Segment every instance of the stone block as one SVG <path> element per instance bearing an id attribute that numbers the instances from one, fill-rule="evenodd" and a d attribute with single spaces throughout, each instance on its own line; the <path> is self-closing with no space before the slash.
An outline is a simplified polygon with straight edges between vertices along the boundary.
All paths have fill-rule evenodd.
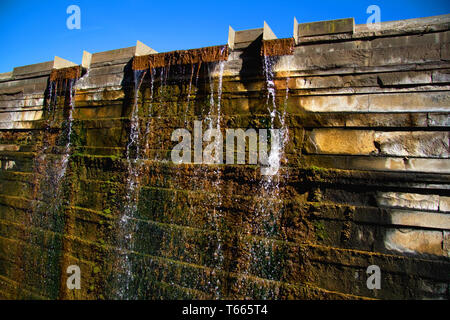
<path id="1" fill-rule="evenodd" d="M 440 231 L 416 230 L 410 229 L 388 229 L 384 241 L 386 249 L 404 253 L 411 253 L 432 255 L 439 256 L 444 256 L 448 255 L 443 251 L 442 245 L 443 239 L 443 233 Z"/>
<path id="2" fill-rule="evenodd" d="M 439 211 L 442 212 L 450 212 L 450 197 L 440 196 L 439 199 Z"/>
<path id="3" fill-rule="evenodd" d="M 444 43 L 446 44 L 442 44 L 441 49 L 441 59 L 446 61 L 450 61 L 450 44 L 448 43 Z"/>
<path id="4" fill-rule="evenodd" d="M 428 116 L 427 123 L 429 127 L 445 127 L 450 126 L 450 114 L 448 113 L 429 113 Z"/>
<path id="5" fill-rule="evenodd" d="M 392 132 L 377 132 L 374 137 L 381 154 L 390 156 L 421 157 L 428 157 L 449 158 L 449 139 L 450 137 L 448 132 L 433 132 L 417 131 L 413 132 L 396 131 Z"/>
<path id="6" fill-rule="evenodd" d="M 11 70 L 10 72 L 0 73 L 0 81 L 3 81 L 11 79 L 13 75 L 13 73 Z"/>
<path id="7" fill-rule="evenodd" d="M 438 213 L 430 212 L 409 211 L 405 210 L 391 210 L 389 214 L 390 220 L 391 225 L 397 225 L 417 227 L 421 227 L 433 229 L 445 229 L 450 230 L 450 215 Z"/>
<path id="8" fill-rule="evenodd" d="M 54 61 L 49 61 L 47 62 L 39 63 L 35 64 L 18 67 L 14 68 L 13 72 L 13 76 L 15 77 L 22 76 L 29 74 L 45 72 L 51 73 L 50 72 L 53 67 Z"/>
<path id="9" fill-rule="evenodd" d="M 271 32 L 270 28 L 266 32 L 265 28 L 250 29 L 246 30 L 236 31 L 229 25 L 228 44 L 229 48 L 232 50 L 245 48 L 253 42 L 260 38 L 262 40 L 265 32 L 269 37 Z"/>
<path id="10" fill-rule="evenodd" d="M 367 155 L 378 151 L 377 150 L 374 145 L 374 131 L 364 130 L 354 130 L 332 129 L 314 129 L 310 135 L 306 147 L 307 153 L 330 154 L 352 154 Z"/>
<path id="11" fill-rule="evenodd" d="M 376 198 L 378 205 L 383 207 L 400 208 L 406 208 L 411 209 L 424 210 L 437 211 L 439 207 L 439 196 L 437 195 L 418 194 L 410 193 L 388 192 L 378 192 Z"/>
<path id="12" fill-rule="evenodd" d="M 436 70 L 432 72 L 432 82 L 435 83 L 450 83 L 450 69 L 443 69 L 441 70 Z"/>
<path id="13" fill-rule="evenodd" d="M 370 66 L 378 66 L 395 65 L 408 64 L 432 62 L 437 62 L 441 61 L 440 53 L 440 47 L 439 43 L 434 45 L 421 45 L 406 47 L 397 47 L 377 48 L 372 50 L 372 54 L 370 62 Z"/>
<path id="14" fill-rule="evenodd" d="M 92 55 L 91 65 L 109 62 L 111 62 L 115 60 L 119 60 L 121 61 L 126 59 L 130 59 L 134 56 L 136 49 L 135 45 L 134 47 L 130 47 L 119 49 L 107 51 L 102 52 L 94 53 Z"/>
<path id="15" fill-rule="evenodd" d="M 378 76 L 383 86 L 390 86 L 409 85 L 428 84 L 432 82 L 431 72 L 396 72 L 394 73 L 388 73 L 382 74 Z"/>
<path id="16" fill-rule="evenodd" d="M 446 111 L 450 110 L 450 95 L 446 92 L 413 92 L 409 93 L 396 93 L 374 94 L 369 96 L 369 110 L 376 112 L 385 112 L 408 111 L 416 112 L 419 111 Z"/>
<path id="17" fill-rule="evenodd" d="M 368 111 L 369 103 L 369 99 L 368 95 L 338 95 L 334 96 L 303 96 L 299 98 L 300 107 L 308 111 L 319 112 L 349 112 L 364 111 Z"/>
<path id="18" fill-rule="evenodd" d="M 357 43 L 353 43 L 345 45 L 330 44 L 326 44 L 306 46 L 297 46 L 295 49 L 295 54 L 293 60 L 293 65 L 296 70 L 314 70 L 319 69 L 319 70 L 339 68 L 350 67 L 367 67 L 370 63 L 371 53 L 370 49 L 358 47 Z"/>
<path id="19" fill-rule="evenodd" d="M 349 33 L 353 33 L 355 25 L 354 22 L 354 18 L 348 18 L 342 19 L 325 21 L 306 23 L 298 24 L 298 37 L 305 37 L 323 35 L 330 34 Z"/>

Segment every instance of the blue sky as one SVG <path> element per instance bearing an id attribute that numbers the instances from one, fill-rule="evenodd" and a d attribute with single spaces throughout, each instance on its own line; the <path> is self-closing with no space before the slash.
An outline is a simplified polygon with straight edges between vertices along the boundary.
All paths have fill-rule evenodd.
<path id="1" fill-rule="evenodd" d="M 130 1 L 58 0 L 48 1 L 0 0 L 0 73 L 11 71 L 14 67 L 52 60 L 57 55 L 76 63 L 81 63 L 82 51 L 96 52 L 132 46 L 139 40 L 160 52 L 223 44 L 227 43 L 228 25 L 238 30 L 262 27 L 264 19 L 268 22 L 274 32 L 279 38 L 292 36 L 294 15 L 300 22 L 306 22 L 354 17 L 357 24 L 365 23 L 369 16 L 366 12 L 368 5 L 377 4 L 381 10 L 381 21 L 388 21 L 437 15 L 450 13 L 450 0 L 325 0 L 306 1 L 302 0 L 290 1 L 278 0 L 232 0 L 220 1 L 212 0 L 188 1 L 168 0 L 148 1 L 134 0 Z M 81 8 L 81 30 L 69 30 L 66 25 L 66 20 L 70 15 L 66 13 L 67 7 L 73 4 Z"/>

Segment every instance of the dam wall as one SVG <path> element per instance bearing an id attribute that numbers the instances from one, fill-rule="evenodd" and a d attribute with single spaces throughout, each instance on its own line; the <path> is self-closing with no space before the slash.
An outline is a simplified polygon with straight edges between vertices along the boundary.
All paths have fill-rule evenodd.
<path id="1" fill-rule="evenodd" d="M 449 158 L 450 64 L 450 15 L 433 17 L 382 23 L 376 30 L 347 19 L 302 24 L 294 21 L 293 38 L 279 40 L 266 23 L 258 29 L 236 31 L 229 27 L 228 43 L 214 47 L 159 53 L 139 41 L 132 47 L 91 54 L 85 51 L 81 66 L 56 56 L 54 61 L 14 68 L 11 72 L 0 74 L 0 299 L 450 299 L 450 162 Z M 174 163 L 172 156 L 176 143 L 171 134 L 180 127 L 195 135 L 197 120 L 204 132 L 209 128 L 221 133 L 225 141 L 226 129 L 282 129 L 277 151 L 270 152 L 268 164 L 249 164 L 250 146 L 244 149 L 245 164 L 238 163 L 239 149 L 233 164 L 227 164 L 224 145 L 222 161 Z M 81 289 L 67 288 L 67 267 L 75 265 L 81 270 Z M 367 288 L 367 267 L 377 265 L 381 272 L 381 289 Z M 209 144 L 204 138 L 200 145 L 200 158 Z M 192 138 L 192 155 L 199 155 Z M 276 169 L 263 175 L 263 168 Z"/>

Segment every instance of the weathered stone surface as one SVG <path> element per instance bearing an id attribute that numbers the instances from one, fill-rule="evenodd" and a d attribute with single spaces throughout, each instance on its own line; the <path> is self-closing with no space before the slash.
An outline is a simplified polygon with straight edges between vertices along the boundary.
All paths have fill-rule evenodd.
<path id="1" fill-rule="evenodd" d="M 444 231 L 443 234 L 443 250 L 447 257 L 450 257 L 450 232 L 448 231 Z"/>
<path id="2" fill-rule="evenodd" d="M 348 33 L 342 34 L 333 34 L 318 36 L 314 36 L 302 38 L 302 41 L 311 43 L 318 42 L 324 42 L 358 40 L 364 39 L 369 40 L 373 40 L 373 38 L 390 37 L 417 35 L 423 36 L 430 32 L 439 32 L 446 33 L 449 25 L 450 15 L 442 15 L 423 18 L 394 21 L 384 21 L 380 23 L 380 28 L 378 29 L 369 28 L 366 24 L 355 25 L 355 32 L 352 34 Z M 440 38 L 441 41 L 445 41 L 445 38 Z"/>
<path id="3" fill-rule="evenodd" d="M 8 80 L 12 78 L 13 74 L 12 71 L 10 72 L 0 73 L 0 81 Z"/>
<path id="4" fill-rule="evenodd" d="M 395 86 L 402 85 L 423 84 L 428 84 L 432 82 L 432 78 L 431 73 L 421 72 L 398 72 L 396 73 L 388 73 L 379 75 L 379 78 L 383 86 Z M 434 83 L 434 77 L 433 80 Z"/>
<path id="5" fill-rule="evenodd" d="M 347 96 L 308 96 L 300 97 L 300 107 L 308 111 L 317 112 L 349 112 L 364 111 L 368 111 L 369 107 L 369 95 L 349 95 Z"/>
<path id="6" fill-rule="evenodd" d="M 422 212 L 402 210 L 390 210 L 390 221 L 392 225 L 408 226 L 415 227 L 422 227 L 436 229 L 445 229 L 450 230 L 450 215 L 446 214 L 433 213 L 429 212 Z"/>
<path id="7" fill-rule="evenodd" d="M 442 232 L 438 231 L 413 230 L 409 229 L 392 229 L 387 232 L 385 240 L 385 245 L 388 250 L 391 250 L 404 253 L 414 253 L 441 256 L 445 256 L 448 254 L 443 252 L 442 246 L 443 236 Z"/>
<path id="8" fill-rule="evenodd" d="M 402 93 L 398 94 L 394 93 L 379 94 L 369 95 L 368 101 L 369 110 L 375 112 L 386 112 L 409 111 L 413 112 L 423 110 L 430 111 L 448 111 L 450 108 L 450 96 L 445 92 L 418 92 L 414 93 Z"/>
<path id="9" fill-rule="evenodd" d="M 441 126 L 446 127 L 450 126 L 450 115 L 447 113 L 432 113 L 428 114 L 428 126 L 433 127 L 439 127 Z"/>
<path id="10" fill-rule="evenodd" d="M 234 42 L 230 43 L 233 50 L 236 49 L 241 49 L 249 46 L 250 44 L 258 39 L 262 40 L 264 29 L 262 28 L 256 28 L 258 29 L 253 29 L 237 31 L 233 32 L 234 33 L 233 37 L 230 38 L 234 40 Z"/>
<path id="11" fill-rule="evenodd" d="M 351 43 L 351 45 L 336 47 L 334 47 L 328 44 L 321 45 L 303 46 L 296 47 L 295 51 L 294 62 L 297 70 L 308 70 L 334 68 L 355 67 L 365 67 L 370 65 L 370 61 L 371 53 L 370 48 L 366 48 L 363 44 Z"/>
<path id="12" fill-rule="evenodd" d="M 380 150 L 381 154 L 393 156 L 429 157 L 445 158 L 449 158 L 449 140 L 450 136 L 448 132 L 422 132 L 418 131 L 412 132 L 401 132 L 395 131 L 393 132 L 377 132 L 374 136 L 374 140 Z"/>
<path id="13" fill-rule="evenodd" d="M 450 197 L 440 196 L 439 199 L 439 211 L 444 212 L 450 212 Z"/>
<path id="14" fill-rule="evenodd" d="M 442 70 L 433 71 L 432 76 L 432 82 L 435 83 L 449 83 L 450 81 L 450 70 L 446 69 Z"/>
<path id="15" fill-rule="evenodd" d="M 373 49 L 372 54 L 370 61 L 370 65 L 374 66 L 378 66 L 396 64 L 404 64 L 421 63 L 441 60 L 441 52 L 440 45 L 430 45 L 426 46 L 414 46 L 406 47 L 376 48 Z"/>
<path id="16" fill-rule="evenodd" d="M 374 145 L 374 131 L 353 130 L 331 129 L 314 129 L 311 133 L 308 139 L 308 143 L 306 145 L 306 150 L 308 153 L 339 154 L 369 154 L 377 152 L 377 150 Z"/>
<path id="17" fill-rule="evenodd" d="M 446 32 L 440 33 L 413 34 L 409 35 L 390 37 L 382 37 L 376 38 L 371 41 L 371 45 L 373 49 L 394 48 L 411 49 L 420 47 L 422 46 L 439 45 L 444 42 Z M 406 51 L 404 55 L 407 55 Z"/>
<path id="18" fill-rule="evenodd" d="M 439 173 L 450 173 L 450 159 L 433 159 L 411 158 L 385 157 L 350 156 L 342 156 L 340 157 L 324 155 L 303 155 L 302 159 L 306 166 L 307 165 L 329 168 L 335 168 L 349 170 L 389 171 L 416 172 Z"/>
<path id="19" fill-rule="evenodd" d="M 42 72 L 46 72 L 50 73 L 50 72 L 53 67 L 53 61 L 47 61 L 49 62 L 38 63 L 36 64 L 19 67 L 14 68 L 13 72 L 13 76 L 16 77 L 24 76 Z"/>
<path id="20" fill-rule="evenodd" d="M 115 60 L 120 62 L 124 59 L 130 59 L 134 56 L 135 52 L 135 46 L 132 47 L 129 47 L 125 48 L 106 51 L 103 52 L 93 53 L 91 59 L 91 66 L 95 66 L 100 64 L 104 64 L 110 61 L 112 65 Z"/>
<path id="21" fill-rule="evenodd" d="M 446 43 L 441 45 L 441 59 L 444 60 L 450 61 L 450 44 Z"/>
<path id="22" fill-rule="evenodd" d="M 129 69 L 132 56 L 141 52 L 134 47 L 93 54 L 89 70 L 75 84 L 76 94 L 71 99 L 66 89 L 56 95 L 48 81 L 48 70 L 38 68 L 15 79 L 12 73 L 0 76 L 0 298 L 37 298 L 82 299 L 117 298 L 118 284 L 109 281 L 126 259 L 133 267 L 123 274 L 131 280 L 130 299 L 187 299 L 210 298 L 237 299 L 356 298 L 407 299 L 438 298 L 448 299 L 450 222 L 448 194 L 450 177 L 449 138 L 448 60 L 443 59 L 450 34 L 450 16 L 410 22 L 383 23 L 381 30 L 371 31 L 360 25 L 356 33 L 301 36 L 292 56 L 273 57 L 273 79 L 267 79 L 258 43 L 245 47 L 262 37 L 262 29 L 234 33 L 242 47 L 230 52 L 227 62 L 202 64 L 200 68 L 187 65 L 158 69 L 152 80 L 148 72 L 135 93 L 133 71 Z M 205 127 L 218 120 L 223 133 L 228 128 L 285 128 L 289 130 L 278 176 L 262 177 L 259 165 L 228 165 L 174 164 L 171 160 L 171 133 L 178 128 L 193 129 L 193 120 L 206 119 Z M 362 276 L 369 264 L 381 266 L 384 290 L 368 291 Z M 80 265 L 83 276 L 82 290 L 65 290 L 64 268 L 72 264 Z M 130 226 L 122 224 L 125 210 L 131 214 Z M 57 171 L 66 163 L 65 171 Z"/>
<path id="23" fill-rule="evenodd" d="M 340 76 L 336 75 L 334 76 L 328 76 L 306 77 L 299 77 L 292 79 L 289 87 L 292 91 L 292 89 L 302 89 L 325 88 L 334 88 L 357 87 L 361 87 L 378 86 L 377 77 L 376 75 L 362 75 Z"/>
<path id="24" fill-rule="evenodd" d="M 318 22 L 304 23 L 298 25 L 298 36 L 302 37 L 322 35 L 328 34 L 349 33 L 353 33 L 355 24 L 354 23 L 354 18 L 348 18 L 346 19 L 342 19 Z"/>
<path id="25" fill-rule="evenodd" d="M 437 211 L 439 206 L 439 195 L 414 194 L 410 193 L 386 192 L 377 192 L 377 199 L 378 205 L 387 207 L 400 208 L 405 208 L 423 210 L 428 210 Z"/>

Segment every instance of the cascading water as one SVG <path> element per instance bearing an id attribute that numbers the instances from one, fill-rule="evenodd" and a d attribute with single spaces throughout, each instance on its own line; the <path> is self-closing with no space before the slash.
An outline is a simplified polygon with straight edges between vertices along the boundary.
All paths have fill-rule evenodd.
<path id="1" fill-rule="evenodd" d="M 42 137 L 42 148 L 38 149 L 34 164 L 34 198 L 38 199 L 31 208 L 28 221 L 29 225 L 43 232 L 49 232 L 60 235 L 64 232 L 65 212 L 68 199 L 64 194 L 68 186 L 66 176 L 72 149 L 72 140 L 75 87 L 79 72 L 78 68 L 53 70 L 50 78 L 46 100 L 46 119 Z M 62 238 L 58 236 L 46 245 L 45 253 L 40 260 L 35 261 L 34 270 L 43 273 L 42 293 L 50 297 L 56 297 L 59 293 L 60 257 Z M 61 113 L 64 117 L 62 121 L 57 115 Z M 64 72 L 70 74 L 67 78 Z"/>
<path id="2" fill-rule="evenodd" d="M 151 125 L 151 120 L 153 108 L 153 100 L 154 90 L 155 74 L 156 74 L 154 69 L 150 69 L 150 82 L 151 80 L 150 87 L 150 96 L 149 100 L 150 102 L 147 114 L 147 118 L 148 120 L 146 124 L 146 129 L 144 137 L 145 141 L 145 148 L 143 154 L 145 156 L 148 154 L 149 148 L 150 131 Z"/>
<path id="3" fill-rule="evenodd" d="M 41 185 L 52 187 L 48 188 L 49 196 L 44 198 L 51 200 L 48 204 L 40 203 L 40 206 L 47 206 L 47 210 L 49 210 L 56 213 L 62 205 L 63 197 L 61 197 L 62 181 L 66 174 L 71 151 L 71 139 L 73 127 L 73 114 L 75 106 L 74 100 L 76 79 L 64 79 L 59 81 L 50 81 L 49 88 L 49 97 L 48 112 L 50 121 L 45 130 L 44 145 L 41 152 L 40 161 L 46 166 L 44 179 L 41 181 Z M 58 136 L 52 138 L 52 127 L 58 120 L 54 118 L 57 109 L 58 83 L 60 83 L 60 95 L 64 95 L 69 101 L 64 100 L 64 104 L 68 104 L 68 112 L 67 119 L 63 120 L 61 132 Z M 49 160 L 47 159 L 53 152 L 57 153 L 60 157 L 53 157 Z M 45 190 L 39 190 L 44 194 Z"/>
<path id="4" fill-rule="evenodd" d="M 176 217 L 174 221 L 167 220 L 169 226 L 162 228 L 155 225 L 159 223 L 158 219 L 151 218 L 152 213 L 138 211 L 138 204 L 146 205 L 149 198 L 145 197 L 139 202 L 140 193 L 152 193 L 164 195 L 168 209 L 171 204 L 170 198 L 165 195 L 172 193 L 172 204 L 176 204 L 176 185 L 170 186 L 170 191 L 158 190 L 153 184 L 145 185 L 146 179 L 145 172 L 152 167 L 143 166 L 144 162 L 154 163 L 157 171 L 159 167 L 175 171 L 175 177 L 179 177 L 179 183 L 183 184 L 184 168 L 180 166 L 174 167 L 169 164 L 165 165 L 168 161 L 159 154 L 165 147 L 166 139 L 154 133 L 160 132 L 161 128 L 152 128 L 155 119 L 161 120 L 175 115 L 166 113 L 176 111 L 179 115 L 184 116 L 184 123 L 187 123 L 189 117 L 199 109 L 191 110 L 192 105 L 198 106 L 202 98 L 198 99 L 197 94 L 203 98 L 203 87 L 199 90 L 200 69 L 202 65 L 208 66 L 211 86 L 209 92 L 210 109 L 206 121 L 207 126 L 220 130 L 221 111 L 222 78 L 224 67 L 224 62 L 217 63 L 213 62 L 219 49 L 224 56 L 228 54 L 226 47 L 151 55 L 146 57 L 135 57 L 133 61 L 134 79 L 134 99 L 130 119 L 129 139 L 126 150 L 127 177 L 125 195 L 126 202 L 119 220 L 117 273 L 113 274 L 113 296 L 122 299 L 132 299 L 139 298 L 143 295 L 150 295 L 154 293 L 146 291 L 147 285 L 141 278 L 142 273 L 152 272 L 145 269 L 147 262 L 152 263 L 152 258 L 144 258 L 138 253 L 142 250 L 153 252 L 154 247 L 170 245 L 155 235 L 154 243 L 149 243 L 144 239 L 149 239 L 143 230 L 154 230 L 163 234 L 180 223 Z M 196 166 L 194 170 L 194 182 L 200 190 L 205 187 L 205 181 L 210 187 L 207 176 L 214 172 L 213 191 L 207 189 L 207 197 L 212 197 L 208 204 L 208 219 L 214 227 L 215 235 L 210 241 L 217 246 L 214 251 L 214 264 L 221 266 L 223 258 L 220 222 L 221 214 L 221 199 L 215 195 L 220 194 L 220 171 L 216 166 L 211 171 L 204 166 Z M 145 133 L 141 135 L 139 116 L 143 111 L 139 110 L 138 93 L 148 70 L 150 74 L 150 100 Z M 213 291 L 216 297 L 220 297 L 220 283 L 211 283 L 210 287 Z M 143 91 L 142 107 L 146 104 L 145 94 L 147 87 L 147 82 Z M 181 95 L 175 100 L 172 94 L 174 90 Z M 218 82 L 217 97 L 214 86 Z M 190 73 L 185 71 L 186 66 L 190 66 Z M 213 70 L 215 76 L 216 83 L 212 81 Z M 176 108 L 171 109 L 175 101 L 177 102 Z M 194 90 L 195 98 L 191 99 Z M 169 284 L 176 285 L 170 280 Z"/>
<path id="5" fill-rule="evenodd" d="M 133 276 L 132 264 L 133 238 L 137 231 L 136 227 L 135 214 L 137 210 L 137 206 L 139 193 L 139 177 L 141 169 L 140 128 L 138 98 L 139 90 L 147 71 L 138 70 L 134 70 L 134 96 L 130 120 L 130 129 L 129 140 L 126 149 L 127 181 L 126 179 L 126 194 L 125 203 L 119 225 L 119 243 L 118 245 L 121 257 L 119 260 L 118 285 L 115 286 L 118 290 L 117 294 L 120 299 L 126 299 L 133 298 L 131 295 L 130 285 L 134 281 Z"/>
<path id="6" fill-rule="evenodd" d="M 287 104 L 289 91 L 288 86 L 289 79 L 286 79 L 286 89 L 282 109 L 277 104 L 277 92 L 275 84 L 274 70 L 274 66 L 279 58 L 275 56 L 263 55 L 263 71 L 267 93 L 266 98 L 266 104 L 268 115 L 269 126 L 271 146 L 266 163 L 261 164 L 266 175 L 262 175 L 259 184 L 258 198 L 256 199 L 254 216 L 252 221 L 252 229 L 255 234 L 264 238 L 275 238 L 279 236 L 279 229 L 281 216 L 283 208 L 282 196 L 283 182 L 283 175 L 281 172 L 281 163 L 283 159 L 285 146 L 288 141 L 288 131 L 286 123 Z M 266 279 L 276 279 L 280 265 L 273 265 L 273 245 L 271 241 L 267 240 L 260 240 L 259 242 L 251 244 L 246 244 L 243 260 L 246 264 L 246 267 L 242 267 L 242 273 L 246 274 L 254 272 L 262 273 Z M 237 284 L 243 286 L 242 281 Z M 269 295 L 263 298 L 271 298 Z"/>
<path id="7" fill-rule="evenodd" d="M 221 109 L 222 87 L 223 76 L 225 61 L 221 61 L 217 63 L 208 63 L 208 73 L 210 85 L 210 108 L 206 119 L 209 129 L 214 129 L 218 132 L 221 132 Z M 223 215 L 221 207 L 222 203 L 221 194 L 221 170 L 216 166 L 213 172 L 215 177 L 213 184 L 213 190 L 216 195 L 216 197 L 211 204 L 213 208 L 212 214 L 210 218 L 211 224 L 215 233 L 217 244 L 214 251 L 214 257 L 215 265 L 218 270 L 222 270 L 224 261 L 223 244 L 221 220 Z M 215 71 L 218 63 L 217 98 L 217 104 L 214 97 L 214 83 L 213 72 Z M 215 284 L 215 296 L 217 300 L 221 297 L 220 282 Z M 221 142 L 216 139 L 214 140 L 215 146 L 214 150 L 221 150 L 218 152 L 223 152 L 220 147 Z"/>

